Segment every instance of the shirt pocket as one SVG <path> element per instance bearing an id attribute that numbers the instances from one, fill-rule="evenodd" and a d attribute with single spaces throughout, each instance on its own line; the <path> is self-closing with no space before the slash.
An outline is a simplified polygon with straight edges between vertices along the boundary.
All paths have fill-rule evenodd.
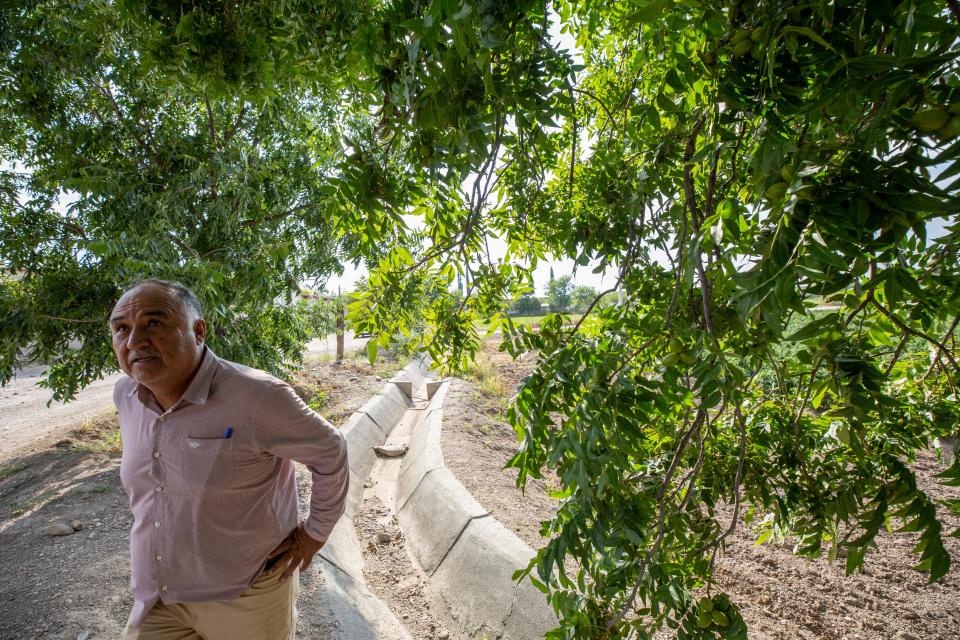
<path id="1" fill-rule="evenodd" d="M 233 439 L 220 437 L 212 438 L 201 438 L 185 437 L 182 443 L 180 453 L 180 478 L 185 484 L 196 487 L 212 487 L 224 484 L 231 479 L 233 472 Z"/>

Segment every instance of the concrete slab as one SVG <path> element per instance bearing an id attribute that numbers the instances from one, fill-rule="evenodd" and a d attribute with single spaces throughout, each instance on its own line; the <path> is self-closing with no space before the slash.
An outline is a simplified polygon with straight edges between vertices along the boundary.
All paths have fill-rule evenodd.
<path id="1" fill-rule="evenodd" d="M 414 391 L 414 384 L 412 381 L 400 380 L 393 380 L 390 382 L 398 387 L 408 399 L 412 399 Z"/>
<path id="2" fill-rule="evenodd" d="M 346 514 L 340 519 L 327 542 L 320 551 L 318 560 L 325 583 L 323 606 L 331 612 L 330 618 L 336 630 L 332 637 L 344 640 L 410 640 L 410 636 L 388 607 L 366 588 L 363 577 L 364 563 L 352 517 L 363 496 L 364 485 L 377 459 L 374 447 L 383 444 L 389 434 L 404 416 L 412 402 L 396 384 L 387 383 L 382 392 L 368 401 L 361 410 L 353 414 L 341 430 L 347 441 L 351 485 L 347 500 Z"/>
<path id="3" fill-rule="evenodd" d="M 440 445 L 442 418 L 442 411 L 435 411 L 424 419 L 417 427 L 409 443 L 409 450 L 401 465 L 397 480 L 397 491 L 396 495 L 398 510 L 403 508 L 416 488 L 427 473 L 445 466 Z"/>
<path id="4" fill-rule="evenodd" d="M 409 442 L 411 450 L 415 453 L 426 448 L 436 448 L 442 446 L 439 437 L 442 431 L 442 423 L 443 411 L 441 407 L 430 410 L 425 410 L 419 422 L 414 427 Z"/>
<path id="5" fill-rule="evenodd" d="M 410 640 L 410 636 L 399 621 L 384 603 L 371 594 L 363 584 L 355 580 L 328 562 L 322 562 L 322 570 L 325 580 L 329 607 L 336 622 L 338 640 Z"/>
<path id="6" fill-rule="evenodd" d="M 504 625 L 503 634 L 499 640 L 526 640 L 531 637 L 542 638 L 548 630 L 556 628 L 559 622 L 548 602 L 546 595 L 539 590 L 526 578 L 520 583 L 515 585 L 514 591 L 515 595 L 514 603 Z"/>
<path id="7" fill-rule="evenodd" d="M 406 410 L 413 408 L 413 403 L 410 397 L 405 394 L 395 382 L 391 382 L 385 386 L 381 392 L 381 394 L 391 401 L 402 406 Z"/>
<path id="8" fill-rule="evenodd" d="M 408 407 L 408 398 L 393 384 L 388 383 L 380 394 L 369 399 L 358 411 L 371 417 L 383 430 L 387 435 L 401 418 Z"/>
<path id="9" fill-rule="evenodd" d="M 351 518 L 357 506 L 362 499 L 364 483 L 376 461 L 376 455 L 372 447 L 383 444 L 386 439 L 386 435 L 377 423 L 366 414 L 357 412 L 352 415 L 345 426 L 341 429 L 347 442 L 350 477 L 346 511 L 346 518 Z"/>
<path id="10" fill-rule="evenodd" d="M 330 606 L 330 599 L 323 570 L 324 561 L 316 557 L 306 571 L 299 574 L 300 593 L 297 603 L 297 608 L 299 615 L 299 626 L 305 630 L 309 629 L 310 635 L 325 638 L 336 638 L 338 634 L 338 624 Z"/>
<path id="11" fill-rule="evenodd" d="M 440 564 L 469 522 L 475 518 L 484 516 L 488 514 L 446 467 L 436 469 L 426 474 L 410 497 L 399 511 L 397 516 L 408 542 L 420 565 L 426 573 L 431 574 Z"/>
<path id="12" fill-rule="evenodd" d="M 471 634 L 488 629 L 493 637 L 523 640 L 540 637 L 557 624 L 537 619 L 536 615 L 512 615 L 517 603 L 534 603 L 535 597 L 526 595 L 518 601 L 516 591 L 527 587 L 536 590 L 530 583 L 523 583 L 515 587 L 512 578 L 513 572 L 526 566 L 533 555 L 532 550 L 506 527 L 490 516 L 471 520 L 453 547 L 430 579 L 429 586 L 437 602 L 443 607 L 462 633 Z M 504 635 L 507 621 L 511 623 L 510 636 Z"/>
<path id="13" fill-rule="evenodd" d="M 320 557 L 334 564 L 356 581 L 363 581 L 363 570 L 364 564 L 359 543 L 353 523 L 352 518 L 344 516 L 338 522 L 325 544 L 318 553 Z"/>
<path id="14" fill-rule="evenodd" d="M 425 380 L 429 399 L 420 423 L 413 426 L 408 443 L 409 451 L 401 463 L 396 485 L 397 516 L 411 551 L 427 575 L 432 609 L 445 619 L 454 636 L 477 638 L 484 635 L 501 640 L 528 640 L 539 637 L 558 625 L 544 596 L 528 580 L 516 585 L 512 578 L 514 572 L 527 566 L 534 552 L 512 532 L 489 515 L 445 466 L 441 446 L 443 402 L 450 385 L 450 380 Z"/>
<path id="15" fill-rule="evenodd" d="M 503 527 L 490 516 L 470 521 L 454 546 L 429 580 L 428 585 L 436 600 L 460 633 L 472 637 L 482 631 L 493 637 L 498 637 L 514 601 L 512 573 L 524 563 L 516 548 L 501 554 L 494 542 L 495 536 L 504 532 L 496 530 Z"/>
<path id="16" fill-rule="evenodd" d="M 426 381 L 427 397 L 433 404 L 435 398 L 439 393 L 441 396 L 436 400 L 438 404 L 442 403 L 442 393 L 445 394 L 450 382 L 449 380 L 438 380 L 434 381 Z"/>
<path id="17" fill-rule="evenodd" d="M 387 434 L 368 414 L 358 411 L 352 414 L 344 425 L 340 430 L 348 442 L 348 447 L 354 439 L 360 438 L 364 440 L 373 437 L 381 439 L 385 439 Z M 371 425 L 376 434 L 375 436 L 369 436 Z M 380 396 L 374 396 L 375 399 Z M 356 431 L 360 433 L 353 433 Z"/>
<path id="18" fill-rule="evenodd" d="M 395 382 L 402 381 L 410 382 L 416 388 L 423 385 L 426 377 L 429 375 L 429 371 L 425 364 L 419 360 L 414 359 L 405 367 L 396 373 L 390 380 Z"/>

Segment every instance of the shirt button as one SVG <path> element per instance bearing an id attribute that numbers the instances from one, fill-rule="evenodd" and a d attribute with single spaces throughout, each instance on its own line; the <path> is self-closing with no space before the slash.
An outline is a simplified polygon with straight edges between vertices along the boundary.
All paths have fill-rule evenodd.
<path id="1" fill-rule="evenodd" d="M 158 520 L 154 522 L 154 526 L 156 527 L 160 527 L 161 524 L 159 520 Z"/>
<path id="2" fill-rule="evenodd" d="M 166 585 L 162 585 L 160 589 L 162 591 L 167 591 L 168 587 Z"/>
<path id="3" fill-rule="evenodd" d="M 155 558 L 157 561 L 161 561 L 162 559 L 162 555 L 159 555 L 159 554 L 155 556 Z"/>
<path id="4" fill-rule="evenodd" d="M 154 452 L 153 455 L 154 458 L 159 458 L 161 457 L 161 453 L 159 452 Z"/>
<path id="5" fill-rule="evenodd" d="M 156 486 L 155 488 L 155 492 L 161 492 L 162 488 L 161 486 Z"/>

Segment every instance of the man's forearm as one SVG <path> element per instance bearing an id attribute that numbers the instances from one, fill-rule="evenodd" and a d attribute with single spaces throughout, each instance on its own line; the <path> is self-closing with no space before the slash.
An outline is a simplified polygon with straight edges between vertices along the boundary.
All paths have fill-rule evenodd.
<path id="1" fill-rule="evenodd" d="M 334 474 L 318 474 L 311 468 L 313 480 L 310 501 L 310 510 L 308 518 L 304 523 L 304 529 L 313 538 L 320 541 L 326 541 L 344 511 L 349 487 L 349 469 L 347 461 L 345 448 L 342 463 Z"/>

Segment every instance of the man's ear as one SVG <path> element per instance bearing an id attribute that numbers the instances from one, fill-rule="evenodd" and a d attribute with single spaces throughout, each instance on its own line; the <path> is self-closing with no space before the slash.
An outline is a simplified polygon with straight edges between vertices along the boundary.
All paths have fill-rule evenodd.
<path id="1" fill-rule="evenodd" d="M 198 319 L 194 321 L 193 330 L 195 335 L 196 341 L 198 345 L 203 344 L 205 338 L 207 327 L 204 319 Z"/>

